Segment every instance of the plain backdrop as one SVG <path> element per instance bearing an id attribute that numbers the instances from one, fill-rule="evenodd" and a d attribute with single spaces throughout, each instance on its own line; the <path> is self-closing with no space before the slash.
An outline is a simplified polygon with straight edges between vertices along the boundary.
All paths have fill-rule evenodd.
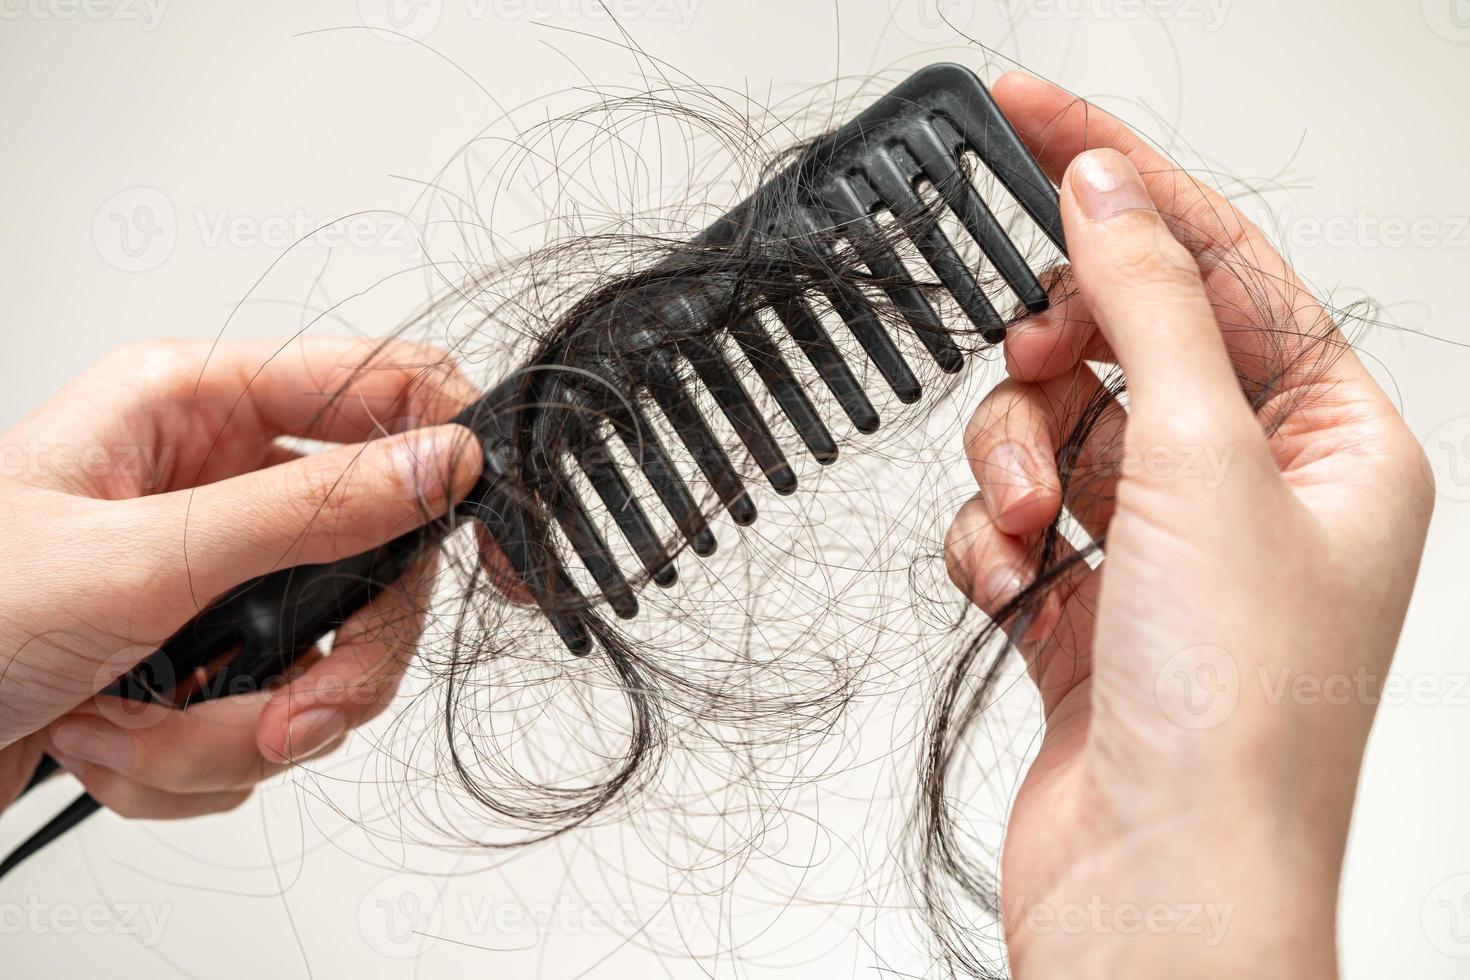
<path id="1" fill-rule="evenodd" d="M 583 0 L 306 0 L 229 4 L 174 0 L 0 0 L 0 218 L 0 296 L 5 297 L 0 425 L 10 425 L 110 348 L 148 336 L 240 336 L 297 330 L 305 292 L 340 249 L 319 242 L 297 251 L 244 314 L 224 326 L 231 307 L 299 235 L 330 219 L 363 211 L 405 208 L 462 144 L 514 105 L 534 124 L 539 100 L 590 86 L 642 86 L 639 64 L 619 42 L 618 24 L 650 56 L 702 83 L 766 101 L 834 80 L 951 58 L 993 74 L 1008 57 L 1125 117 L 1182 157 L 1244 187 L 1271 189 L 1250 204 L 1312 282 L 1341 300 L 1370 295 L 1396 327 L 1368 330 L 1358 340 L 1427 448 L 1441 483 L 1437 513 L 1395 670 L 1403 683 L 1381 709 L 1365 765 L 1341 900 L 1343 975 L 1445 978 L 1470 974 L 1470 796 L 1464 749 L 1470 742 L 1465 544 L 1470 526 L 1470 410 L 1464 380 L 1470 221 L 1465 92 L 1470 89 L 1470 9 L 1463 0 L 941 0 L 938 8 L 895 0 L 795 4 L 773 0 L 607 0 L 607 9 Z M 770 886 L 666 904 L 669 840 L 624 857 L 586 839 L 490 859 L 400 846 L 359 828 L 381 801 L 321 789 L 334 770 L 277 781 L 236 813 L 176 826 L 130 824 L 105 814 L 0 885 L 0 976 L 142 978 L 921 976 L 932 971 L 895 874 L 908 753 L 876 754 L 875 767 L 788 800 L 782 845 L 763 845 L 749 873 Z M 72 791 L 55 785 L 0 818 L 0 846 L 8 849 Z M 409 309 L 393 296 L 356 307 L 352 330 L 386 332 Z M 1022 757 L 1039 724 L 1019 687 L 1013 725 L 990 732 Z M 365 252 L 399 262 L 415 248 L 390 224 L 367 225 Z M 356 740 L 337 771 L 394 779 L 367 739 Z M 780 878 L 784 847 L 800 851 L 807 874 Z M 876 738 L 916 700 L 877 721 Z M 391 25 L 423 46 L 362 25 Z M 1229 839 L 1199 843 L 1228 853 Z"/>

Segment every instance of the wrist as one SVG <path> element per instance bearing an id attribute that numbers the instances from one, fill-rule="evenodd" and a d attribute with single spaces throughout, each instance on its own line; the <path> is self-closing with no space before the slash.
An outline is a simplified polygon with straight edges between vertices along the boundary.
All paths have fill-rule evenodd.
<path id="1" fill-rule="evenodd" d="M 1258 821 L 1254 824 L 1214 819 L 1190 819 L 1124 835 L 1065 872 L 1042 896 L 1005 893 L 1007 948 L 1016 980 L 1062 976 L 1078 978 L 1178 978 L 1209 980 L 1244 977 L 1325 979 L 1336 977 L 1335 916 L 1340 855 L 1326 855 L 1299 835 Z"/>

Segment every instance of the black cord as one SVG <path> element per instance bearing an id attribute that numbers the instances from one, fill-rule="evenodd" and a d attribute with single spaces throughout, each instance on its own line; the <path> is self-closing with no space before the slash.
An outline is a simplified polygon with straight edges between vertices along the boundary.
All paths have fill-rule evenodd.
<path id="1" fill-rule="evenodd" d="M 0 879 L 27 859 L 103 808 L 90 794 L 82 794 L 65 809 L 0 861 Z M 192 704 L 211 699 L 218 693 L 232 691 L 231 683 L 243 678 L 255 685 L 279 673 L 280 667 L 271 663 L 269 658 L 253 658 L 242 655 L 243 664 L 226 665 L 212 682 L 193 693 L 186 703 Z M 35 771 L 21 794 L 23 796 L 61 770 L 61 766 L 50 756 L 44 754 Z"/>
<path id="2" fill-rule="evenodd" d="M 0 879 L 33 855 L 103 808 L 91 795 L 84 793 L 0 861 Z M 237 672 L 231 670 L 229 665 L 220 672 L 221 683 L 206 685 L 188 699 L 189 704 L 211 699 L 216 692 L 226 692 L 231 690 L 227 682 L 242 676 L 256 683 L 277 673 L 279 668 L 252 658 L 242 658 L 246 660 L 245 668 Z M 61 770 L 61 766 L 52 757 L 44 755 L 21 795 L 29 792 Z"/>
<path id="3" fill-rule="evenodd" d="M 28 858 L 82 822 L 102 806 L 89 795 L 83 794 L 59 814 L 16 848 L 0 862 L 0 879 Z M 20 795 L 24 795 L 44 783 L 61 770 L 61 766 L 52 757 L 43 755 L 35 771 Z"/>
<path id="4" fill-rule="evenodd" d="M 100 804 L 88 794 L 83 794 L 71 803 L 68 807 L 10 853 L 0 864 L 0 878 L 4 877 L 27 859 L 102 808 Z"/>
<path id="5" fill-rule="evenodd" d="M 22 797 L 46 781 L 53 775 L 62 770 L 60 765 L 50 755 L 43 755 L 31 778 L 20 794 Z"/>

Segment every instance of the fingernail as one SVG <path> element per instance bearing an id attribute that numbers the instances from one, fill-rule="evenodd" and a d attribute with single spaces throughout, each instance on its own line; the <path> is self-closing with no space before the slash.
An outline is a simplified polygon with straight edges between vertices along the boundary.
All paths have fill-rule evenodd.
<path id="1" fill-rule="evenodd" d="M 335 708 L 319 707 L 305 710 L 292 716 L 288 723 L 284 748 L 288 759 L 299 761 L 334 742 L 346 734 L 348 727 L 347 717 Z"/>
<path id="2" fill-rule="evenodd" d="M 133 743 L 128 733 L 105 721 L 93 718 L 70 718 L 57 723 L 50 729 L 50 737 L 58 751 L 74 758 L 116 770 L 127 770 L 132 766 L 134 758 Z"/>
<path id="3" fill-rule="evenodd" d="M 435 505 L 458 499 L 472 487 L 478 474 L 468 460 L 467 446 L 472 442 L 466 430 L 458 426 L 443 425 L 419 430 L 404 435 L 392 447 L 392 462 L 403 491 L 408 498 Z"/>
<path id="4" fill-rule="evenodd" d="M 1007 442 L 996 446 L 985 456 L 983 472 L 983 497 L 992 518 L 997 520 L 1033 498 L 1042 488 L 1036 464 L 1029 450 L 1022 445 Z"/>
<path id="5" fill-rule="evenodd" d="M 1072 167 L 1072 184 L 1079 207 L 1085 216 L 1094 221 L 1105 220 L 1125 211 L 1155 209 L 1140 175 L 1126 157 L 1117 151 L 1108 149 L 1086 151 L 1076 159 Z"/>

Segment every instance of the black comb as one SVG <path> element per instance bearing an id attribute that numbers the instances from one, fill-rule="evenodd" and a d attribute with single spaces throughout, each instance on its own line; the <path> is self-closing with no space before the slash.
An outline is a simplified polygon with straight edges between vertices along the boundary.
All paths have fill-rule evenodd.
<path id="1" fill-rule="evenodd" d="M 637 358 L 583 344 L 576 349 L 575 372 L 558 371 L 573 359 L 567 344 L 501 383 L 454 419 L 477 433 L 485 450 L 484 475 L 455 513 L 482 523 L 569 650 L 581 656 L 593 649 L 591 605 L 574 585 L 547 532 L 556 524 L 612 610 L 625 619 L 638 613 L 635 588 L 564 472 L 574 462 L 652 582 L 667 587 L 677 579 L 669 544 L 654 527 L 609 448 L 613 438 L 624 446 L 690 550 L 708 556 L 716 547 L 708 520 L 647 418 L 647 406 L 657 406 L 735 524 L 749 525 L 757 515 L 742 478 L 689 390 L 697 380 L 778 494 L 796 490 L 796 475 L 740 375 L 758 377 L 817 462 L 834 461 L 838 446 L 768 328 L 728 282 L 685 276 L 678 291 L 662 291 L 655 307 L 608 308 L 597 315 L 635 317 L 650 324 Z M 1003 339 L 1005 322 L 917 189 L 925 182 L 1028 311 L 1047 307 L 1047 292 L 970 180 L 963 157 L 973 153 L 1059 250 L 1065 253 L 1057 194 L 974 72 L 957 64 L 938 64 L 920 70 L 842 128 L 818 140 L 690 244 L 713 252 L 744 241 L 802 241 L 818 248 L 851 248 L 885 293 L 891 315 L 882 318 L 867 293 L 842 275 L 815 283 L 813 295 L 776 296 L 766 308 L 811 365 L 857 432 L 876 431 L 879 415 L 813 303 L 840 317 L 899 402 L 920 399 L 922 384 L 888 328 L 899 320 L 910 327 L 938 369 L 951 374 L 964 366 L 963 351 L 877 221 L 889 216 L 977 332 L 991 344 Z M 296 658 L 396 580 L 452 528 L 454 521 L 438 521 L 366 554 L 329 564 L 288 568 L 245 583 L 219 599 L 104 693 L 139 700 L 170 700 L 176 683 L 236 649 L 236 656 L 187 698 L 191 702 L 239 693 L 284 674 Z M 85 795 L 0 864 L 0 876 L 99 807 Z M 717 323 L 751 370 L 736 370 L 720 344 L 670 327 L 694 322 Z M 32 779 L 32 788 L 58 768 L 47 758 Z M 664 265 L 649 274 L 678 280 L 680 269 Z M 582 333 L 597 336 L 595 315 Z M 685 338 L 678 344 L 660 343 L 667 334 Z"/>
<path id="2" fill-rule="evenodd" d="M 886 211 L 981 337 L 993 344 L 1003 339 L 1006 323 L 916 187 L 927 182 L 1028 312 L 1040 312 L 1049 304 L 1046 289 L 972 183 L 962 161 L 966 152 L 974 153 L 1057 248 L 1065 252 L 1057 193 L 973 72 L 955 64 L 939 64 L 920 70 L 848 124 L 805 149 L 797 159 L 692 241 L 693 246 L 717 250 L 744 241 L 802 241 L 852 247 L 885 293 L 895 317 L 881 318 L 868 297 L 849 277 L 833 276 L 814 285 L 821 297 L 784 296 L 766 305 L 860 433 L 877 429 L 878 413 L 810 302 L 818 299 L 839 316 L 898 400 L 908 404 L 922 397 L 921 383 L 887 327 L 896 317 L 910 327 L 941 372 L 954 373 L 964 365 L 963 353 L 876 219 Z M 703 338 L 660 344 L 660 336 L 688 337 L 676 325 L 704 321 L 719 324 L 818 463 L 835 460 L 837 444 L 754 308 L 729 296 L 739 286 L 705 279 L 654 303 L 602 310 L 602 315 L 653 322 L 638 363 L 611 357 L 579 363 L 619 396 L 585 404 L 589 394 L 583 371 L 568 380 L 549 363 L 537 378 L 507 381 L 459 418 L 482 436 L 489 461 L 484 481 L 458 510 L 484 524 L 565 643 L 577 655 L 591 651 L 586 603 L 534 521 L 555 520 L 613 611 L 626 618 L 638 611 L 631 584 L 551 460 L 521 461 L 515 434 L 526 428 L 517 415 L 530 404 L 542 419 L 559 418 L 568 425 L 556 441 L 578 463 L 651 580 L 666 587 L 676 580 L 673 559 L 586 418 L 604 417 L 625 445 L 692 550 L 704 556 L 715 547 L 707 525 L 637 402 L 640 391 L 662 412 L 736 524 L 753 522 L 756 511 L 741 478 L 688 391 L 694 381 L 703 387 L 776 493 L 794 492 L 797 477 L 724 350 Z M 539 508 L 514 499 L 507 486 L 537 495 Z M 603 324 L 592 316 L 580 329 L 594 335 Z"/>

